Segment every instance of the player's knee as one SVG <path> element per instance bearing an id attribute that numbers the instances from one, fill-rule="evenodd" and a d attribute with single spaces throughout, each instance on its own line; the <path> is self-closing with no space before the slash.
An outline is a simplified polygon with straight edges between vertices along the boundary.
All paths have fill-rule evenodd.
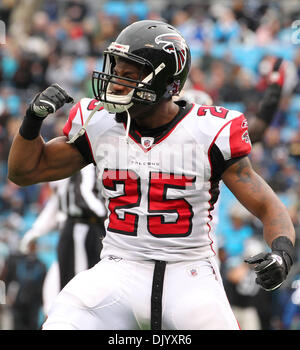
<path id="1" fill-rule="evenodd" d="M 231 310 L 226 307 L 223 302 L 220 301 L 208 293 L 200 293 L 196 299 L 192 297 L 190 298 L 188 303 L 185 302 L 180 308 L 177 304 L 176 312 L 173 309 L 172 316 L 172 320 L 173 328 L 175 325 L 175 329 L 226 329 L 233 325 L 232 324 L 234 320 L 232 316 Z"/>

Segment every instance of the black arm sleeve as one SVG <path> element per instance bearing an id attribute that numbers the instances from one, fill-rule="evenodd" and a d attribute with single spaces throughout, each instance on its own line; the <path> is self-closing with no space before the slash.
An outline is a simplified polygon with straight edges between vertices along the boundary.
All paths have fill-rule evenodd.
<path id="1" fill-rule="evenodd" d="M 87 162 L 88 164 L 91 163 L 96 164 L 93 157 L 89 144 L 85 135 L 84 133 L 83 135 L 76 139 L 74 143 L 74 144 Z"/>
<path id="2" fill-rule="evenodd" d="M 212 169 L 212 175 L 211 179 L 214 181 L 218 181 L 220 180 L 223 173 L 227 168 L 241 159 L 245 157 L 246 156 L 242 156 L 234 158 L 227 160 L 225 160 L 221 152 L 216 144 L 214 144 L 211 149 L 210 154 L 211 163 Z"/>

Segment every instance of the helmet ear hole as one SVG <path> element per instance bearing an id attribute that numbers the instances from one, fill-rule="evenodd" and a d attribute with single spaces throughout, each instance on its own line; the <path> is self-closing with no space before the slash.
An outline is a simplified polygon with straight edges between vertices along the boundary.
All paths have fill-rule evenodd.
<path id="1" fill-rule="evenodd" d="M 180 83 L 179 79 L 177 82 L 176 80 L 171 83 L 170 95 L 173 96 L 178 96 L 180 92 L 181 88 L 180 90 Z"/>

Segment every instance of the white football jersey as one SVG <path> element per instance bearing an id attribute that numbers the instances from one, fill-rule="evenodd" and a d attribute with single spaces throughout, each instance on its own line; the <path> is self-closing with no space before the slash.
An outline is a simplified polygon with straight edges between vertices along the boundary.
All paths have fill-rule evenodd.
<path id="1" fill-rule="evenodd" d="M 212 223 L 213 218 L 211 214 L 219 193 L 219 183 L 222 172 L 235 161 L 250 152 L 251 144 L 248 134 L 247 121 L 241 112 L 226 109 L 219 106 L 189 105 L 181 101 L 180 112 L 158 137 L 153 137 L 133 127 L 126 138 L 126 123 L 117 122 L 114 115 L 102 109 L 96 112 L 87 125 L 86 133 L 77 140 L 75 144 L 87 160 L 95 163 L 98 173 L 98 178 L 102 183 L 102 194 L 105 199 L 108 212 L 106 223 L 106 236 L 103 241 L 103 248 L 101 258 L 111 255 L 135 260 L 148 259 L 160 260 L 172 262 L 184 260 L 194 260 L 216 255 L 214 248 L 215 236 Z M 71 109 L 69 118 L 64 128 L 64 134 L 70 139 L 78 132 L 98 102 L 92 99 L 84 98 Z"/>

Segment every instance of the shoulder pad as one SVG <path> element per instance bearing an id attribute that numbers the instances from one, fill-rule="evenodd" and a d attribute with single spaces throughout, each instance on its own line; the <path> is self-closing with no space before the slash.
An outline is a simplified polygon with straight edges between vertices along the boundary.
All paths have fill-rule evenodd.
<path id="1" fill-rule="evenodd" d="M 215 106 L 195 105 L 195 113 L 200 120 L 199 121 L 201 130 L 210 140 L 210 149 L 213 144 L 216 144 L 220 150 L 225 160 L 249 154 L 251 150 L 251 143 L 248 132 L 248 124 L 244 115 L 239 111 L 227 109 L 221 106 Z"/>
<path id="2" fill-rule="evenodd" d="M 63 129 L 64 134 L 69 140 L 80 130 L 87 120 L 89 116 L 93 110 L 99 102 L 98 100 L 87 98 L 83 98 L 72 107 L 69 113 L 68 119 Z M 94 128 L 96 124 L 98 128 L 100 128 L 99 132 L 101 133 L 101 126 L 104 126 L 104 123 L 100 120 L 106 117 L 110 117 L 106 119 L 111 123 L 115 122 L 114 121 L 114 115 L 109 114 L 104 108 L 100 108 L 93 116 L 88 123 L 87 130 L 93 126 Z"/>

